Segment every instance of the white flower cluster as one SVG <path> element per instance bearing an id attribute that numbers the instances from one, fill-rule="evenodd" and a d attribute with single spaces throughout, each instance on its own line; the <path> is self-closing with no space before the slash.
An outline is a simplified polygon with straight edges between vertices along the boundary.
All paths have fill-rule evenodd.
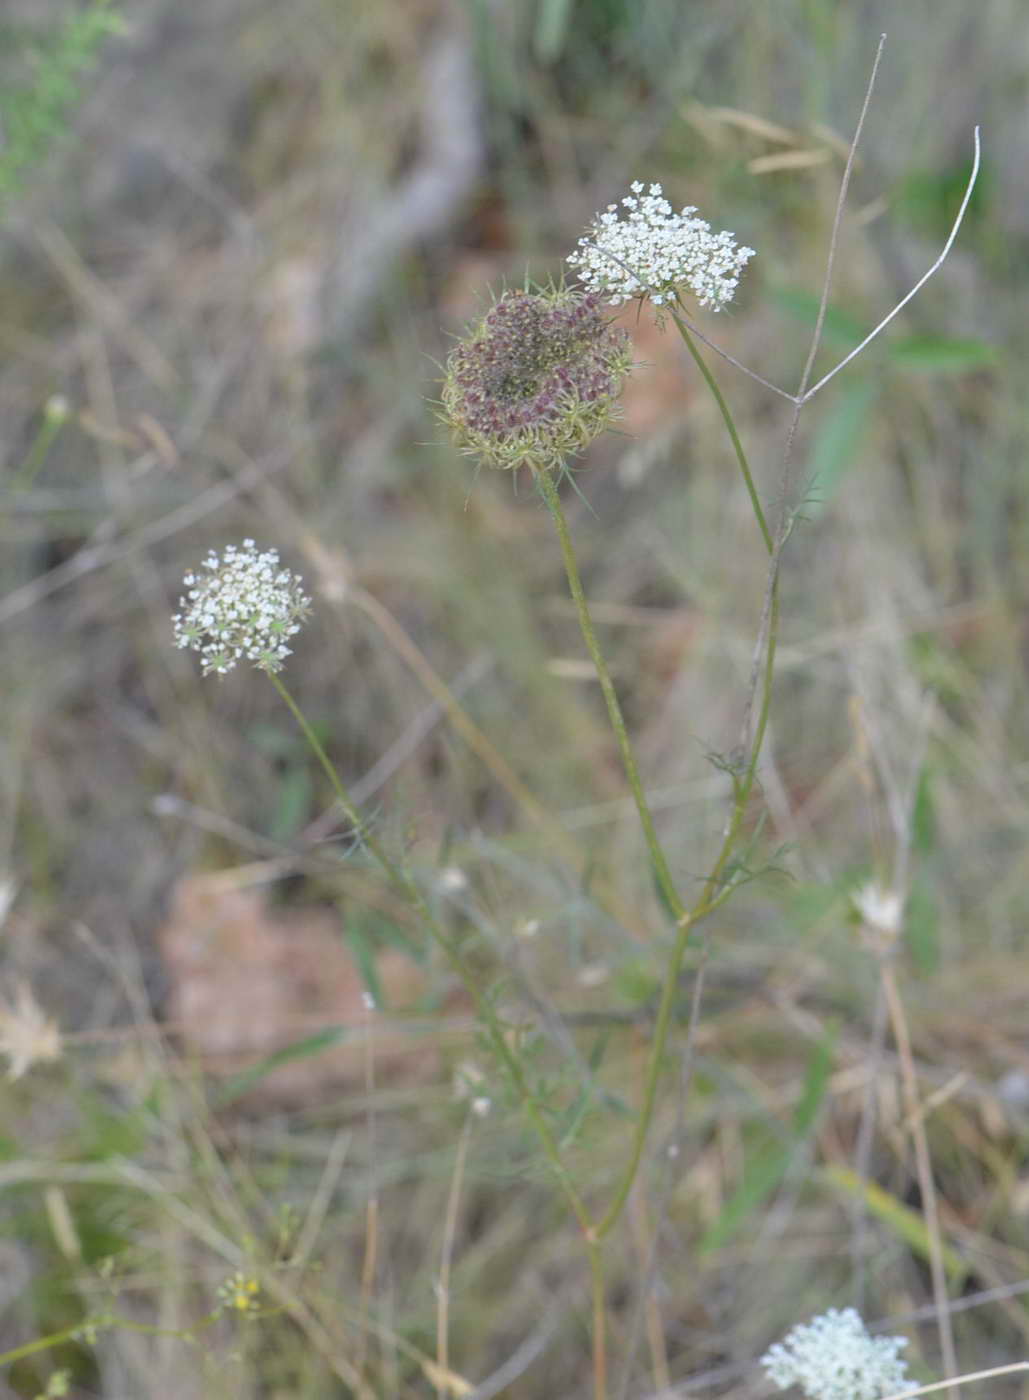
<path id="1" fill-rule="evenodd" d="M 195 649 L 200 655 L 204 673 L 227 674 L 242 659 L 250 660 L 257 668 L 275 673 L 291 653 L 286 640 L 298 632 L 312 602 L 300 589 L 301 578 L 280 567 L 277 550 L 258 552 L 254 540 L 246 539 L 241 546 L 227 546 L 222 557 L 212 551 L 202 564 L 203 574 L 187 573 L 182 582 L 189 592 L 179 602 L 180 612 L 172 618 L 177 647 Z"/>
<path id="2" fill-rule="evenodd" d="M 716 311 L 733 299 L 741 272 L 756 250 L 736 246 L 732 232 L 712 233 L 708 223 L 694 216 L 697 208 L 687 205 L 677 215 L 663 196 L 660 184 L 651 184 L 645 195 L 642 182 L 634 182 L 621 202 L 628 214 L 621 219 L 618 204 L 609 204 L 605 212 L 597 216 L 579 245 L 582 251 L 570 254 L 566 260 L 577 268 L 579 278 L 589 289 L 605 295 L 613 306 L 647 294 L 657 307 L 674 300 L 683 288 L 692 292 L 701 307 L 711 307 Z"/>
<path id="3" fill-rule="evenodd" d="M 907 1341 L 902 1337 L 871 1338 L 855 1308 L 842 1310 L 832 1309 L 808 1323 L 794 1327 L 781 1342 L 772 1346 L 761 1360 L 770 1378 L 782 1390 L 795 1383 L 800 1386 L 808 1400 L 883 1400 L 910 1384 L 906 1379 L 907 1364 L 897 1354 Z"/>

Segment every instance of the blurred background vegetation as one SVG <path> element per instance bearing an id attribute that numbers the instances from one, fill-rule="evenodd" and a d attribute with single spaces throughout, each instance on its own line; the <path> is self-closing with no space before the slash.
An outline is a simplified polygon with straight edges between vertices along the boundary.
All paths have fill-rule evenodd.
<path id="1" fill-rule="evenodd" d="M 6 0 L 0 20 L 0 570 L 2 986 L 9 1043 L 20 986 L 61 1026 L 63 1055 L 0 1087 L 0 1347 L 13 1348 L 112 1307 L 133 1323 L 14 1362 L 0 1395 L 37 1396 L 60 1365 L 81 1397 L 351 1396 L 360 1371 L 374 1395 L 588 1396 L 588 1309 L 577 1237 L 444 969 L 336 821 L 318 769 L 264 678 L 241 672 L 214 684 L 168 642 L 182 574 L 208 550 L 251 535 L 305 575 L 317 607 L 290 663 L 289 681 L 365 808 L 461 929 L 553 1100 L 572 1171 L 602 1199 L 620 1168 L 668 936 L 545 514 L 527 483 L 479 473 L 448 446 L 430 403 L 447 346 L 493 288 L 556 274 L 588 218 L 642 178 L 759 250 L 733 310 L 702 323 L 719 344 L 775 383 L 796 387 L 812 328 L 842 166 L 882 29 L 889 37 L 844 220 L 820 373 L 860 340 L 937 257 L 956 211 L 982 125 L 983 175 L 947 264 L 886 334 L 806 411 L 798 451 L 809 502 L 784 559 L 782 647 L 768 754 L 747 858 L 762 874 L 708 923 L 683 988 L 683 1023 L 701 956 L 708 981 L 682 1096 L 671 1065 L 647 1171 L 610 1262 L 614 1395 L 766 1395 L 753 1359 L 792 1322 L 851 1300 L 906 1335 L 920 1377 L 939 1371 L 915 1171 L 872 961 L 856 930 L 850 893 L 906 858 L 910 891 L 899 971 L 928 1112 L 960 1363 L 968 1370 L 1020 1359 L 1029 1337 L 1029 893 L 1027 327 L 1029 26 L 1022 0 L 785 1 L 481 0 L 134 0 L 111 11 L 54 0 Z M 711 861 L 726 813 L 726 778 L 710 760 L 735 744 L 764 590 L 764 557 L 721 425 L 677 342 L 633 308 L 625 317 L 643 362 L 626 397 L 624 431 L 595 445 L 568 500 L 581 561 L 671 859 L 688 893 Z M 775 497 L 788 405 L 715 361 L 767 500 Z M 259 1275 L 268 1316 L 225 1318 L 182 1341 L 236 1268 Z M 449 1248 L 449 1380 L 435 1370 L 440 1261 Z M 454 1078 L 493 1106 L 470 1116 Z M 1000 1400 L 1029 1393 L 1015 1377 L 989 1389 Z M 370 1030 L 362 989 L 384 1009 Z M 852 1177 L 862 1150 L 873 1193 Z"/>

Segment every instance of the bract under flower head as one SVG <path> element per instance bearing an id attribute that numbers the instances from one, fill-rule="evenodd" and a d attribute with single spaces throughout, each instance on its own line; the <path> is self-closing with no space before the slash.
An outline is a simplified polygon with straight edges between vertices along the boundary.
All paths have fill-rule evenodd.
<path id="1" fill-rule="evenodd" d="M 582 450 L 617 417 L 617 397 L 632 362 L 628 336 L 604 317 L 598 296 L 559 288 L 536 292 L 511 291 L 504 294 L 449 355 L 442 391 L 443 416 L 461 449 L 498 468 L 514 468 L 526 462 L 539 469 L 554 468 Z"/>
<path id="2" fill-rule="evenodd" d="M 584 285 L 618 305 L 637 297 L 648 296 L 657 307 L 675 300 L 683 290 L 694 294 L 700 306 L 718 310 L 733 299 L 740 274 L 756 250 L 736 245 L 733 234 L 725 230 L 714 235 L 708 223 L 696 217 L 696 208 L 688 205 L 676 214 L 664 196 L 660 184 L 651 184 L 645 194 L 642 182 L 634 182 L 619 206 L 613 203 L 593 220 L 577 251 L 567 256 Z"/>
<path id="3" fill-rule="evenodd" d="M 189 592 L 179 602 L 180 612 L 172 618 L 177 647 L 195 649 L 200 655 L 204 673 L 227 674 L 241 660 L 250 660 L 256 668 L 272 672 L 278 671 L 291 651 L 286 641 L 298 632 L 312 602 L 300 589 L 301 578 L 280 567 L 276 550 L 258 552 L 254 540 L 246 539 L 241 546 L 229 545 L 220 558 L 213 550 L 203 562 L 201 574 L 188 573 L 183 581 Z"/>
<path id="4" fill-rule="evenodd" d="M 764 1355 L 762 1362 L 770 1379 L 781 1389 L 797 1384 L 809 1400 L 881 1400 L 905 1388 L 907 1364 L 897 1354 L 907 1343 L 903 1337 L 871 1337 L 855 1308 L 841 1310 L 832 1309 L 804 1324 L 796 1326 Z"/>

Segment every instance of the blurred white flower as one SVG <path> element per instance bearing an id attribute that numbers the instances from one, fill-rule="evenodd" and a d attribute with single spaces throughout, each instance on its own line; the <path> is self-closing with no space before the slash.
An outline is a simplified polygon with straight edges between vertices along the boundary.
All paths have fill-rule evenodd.
<path id="1" fill-rule="evenodd" d="M 71 411 L 69 401 L 64 395 L 54 394 L 47 399 L 44 408 L 45 417 L 53 424 L 63 424 L 68 418 Z"/>
<path id="2" fill-rule="evenodd" d="M 792 1329 L 781 1342 L 772 1346 L 761 1360 L 770 1380 L 782 1390 L 796 1383 L 809 1400 L 881 1400 L 902 1390 L 909 1383 L 906 1378 L 907 1364 L 897 1354 L 907 1343 L 903 1337 L 871 1338 L 855 1308 L 841 1310 L 834 1309 Z"/>
<path id="3" fill-rule="evenodd" d="M 742 270 L 755 253 L 752 247 L 737 247 L 732 232 L 713 233 L 708 222 L 695 217 L 696 207 L 686 206 L 677 214 L 663 196 L 660 184 L 651 184 L 646 195 L 641 181 L 632 183 L 630 194 L 623 198 L 624 218 L 617 204 L 608 205 L 606 211 L 596 216 L 578 247 L 567 259 L 587 288 L 607 297 L 612 305 L 619 305 L 637 296 L 649 296 L 657 307 L 674 300 L 685 289 L 693 294 L 701 307 L 711 307 L 716 311 L 733 299 Z"/>
<path id="4" fill-rule="evenodd" d="M 471 1061 L 462 1061 L 454 1071 L 453 1088 L 454 1098 L 459 1102 L 467 1102 L 475 1116 L 484 1117 L 491 1111 L 492 1099 L 481 1091 L 487 1084 L 486 1076 L 481 1067 Z"/>
<path id="5" fill-rule="evenodd" d="M 222 557 L 212 551 L 202 564 L 203 574 L 187 573 L 183 581 L 189 592 L 179 602 L 180 612 L 172 618 L 176 645 L 199 652 L 204 673 L 227 674 L 242 658 L 251 661 L 257 668 L 275 673 L 291 653 L 286 641 L 298 632 L 312 601 L 300 590 L 301 578 L 280 567 L 276 550 L 258 552 L 254 540 L 246 539 L 241 546 L 228 545 Z"/>
<path id="6" fill-rule="evenodd" d="M 460 894 L 467 890 L 469 883 L 465 872 L 456 866 L 447 866 L 440 870 L 438 880 L 440 891 L 449 894 Z"/>
<path id="7" fill-rule="evenodd" d="M 904 901 L 899 893 L 884 889 L 873 881 L 852 895 L 853 902 L 864 923 L 870 930 L 894 938 L 899 934 L 902 924 Z"/>
<path id="8" fill-rule="evenodd" d="M 58 1025 L 44 1014 L 27 983 L 18 983 L 12 1003 L 0 1003 L 0 1051 L 9 1061 L 8 1078 L 14 1082 L 35 1064 L 59 1059 L 61 1052 L 61 1040 Z"/>

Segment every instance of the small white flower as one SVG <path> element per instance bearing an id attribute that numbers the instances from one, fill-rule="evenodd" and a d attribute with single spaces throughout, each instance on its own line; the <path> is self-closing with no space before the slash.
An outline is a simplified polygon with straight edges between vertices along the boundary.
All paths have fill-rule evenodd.
<path id="1" fill-rule="evenodd" d="M 881 1400 L 900 1391 L 909 1383 L 906 1378 L 907 1363 L 897 1355 L 907 1343 L 903 1337 L 871 1338 L 855 1308 L 842 1310 L 832 1309 L 807 1323 L 794 1327 L 781 1342 L 772 1346 L 761 1360 L 770 1380 L 782 1390 L 794 1384 L 800 1386 L 808 1400 Z"/>
<path id="2" fill-rule="evenodd" d="M 873 881 L 852 895 L 853 902 L 864 923 L 872 931 L 894 939 L 899 933 L 902 923 L 904 904 L 903 898 L 899 893 L 884 889 Z"/>
<path id="3" fill-rule="evenodd" d="M 644 195 L 641 181 L 630 185 L 631 193 L 621 200 L 625 216 L 614 203 L 596 217 L 576 250 L 566 260 L 577 268 L 579 278 L 589 290 L 605 295 L 613 306 L 648 294 L 657 307 L 675 300 L 683 289 L 693 293 L 700 306 L 718 310 L 732 300 L 743 268 L 756 253 L 751 247 L 738 247 L 731 232 L 712 233 L 709 223 L 696 217 L 696 207 L 686 206 L 676 214 L 656 183 Z"/>
<path id="4" fill-rule="evenodd" d="M 467 876 L 463 870 L 456 866 L 447 866 L 440 870 L 438 880 L 440 890 L 445 893 L 454 895 L 462 893 L 468 889 L 469 884 Z"/>
<path id="5" fill-rule="evenodd" d="M 455 1068 L 453 1082 L 453 1092 L 455 1100 L 459 1102 L 467 1102 L 472 1112 L 479 1117 L 485 1117 L 489 1113 L 492 1106 L 492 1099 L 481 1091 L 488 1086 L 485 1073 L 479 1066 L 471 1061 L 463 1061 Z"/>
<path id="6" fill-rule="evenodd" d="M 250 660 L 256 668 L 272 672 L 278 671 L 291 650 L 286 641 L 298 632 L 312 602 L 300 589 L 301 578 L 280 567 L 276 550 L 258 552 L 254 540 L 246 539 L 241 546 L 226 546 L 222 558 L 212 550 L 197 573 L 186 573 L 183 582 L 188 591 L 172 621 L 177 646 L 199 652 L 204 673 L 227 674 L 241 660 Z"/>

